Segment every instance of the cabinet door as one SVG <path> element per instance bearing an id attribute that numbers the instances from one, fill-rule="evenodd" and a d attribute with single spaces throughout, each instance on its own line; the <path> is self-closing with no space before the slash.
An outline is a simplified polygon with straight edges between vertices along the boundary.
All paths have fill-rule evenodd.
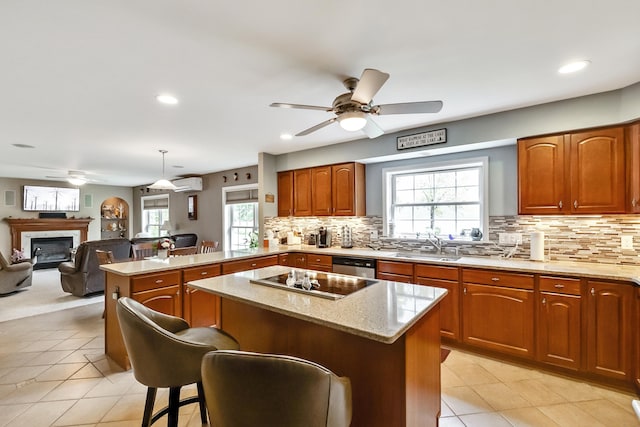
<path id="1" fill-rule="evenodd" d="M 366 214 L 365 179 L 365 169 L 364 165 L 357 163 L 347 163 L 332 166 L 332 197 L 333 215 L 340 216 L 361 216 Z"/>
<path id="2" fill-rule="evenodd" d="M 624 129 L 619 127 L 580 133 L 571 134 L 570 139 L 571 209 L 572 213 L 624 213 L 626 205 L 625 200 L 625 166 Z"/>
<path id="3" fill-rule="evenodd" d="M 293 171 L 278 172 L 278 216 L 293 216 L 294 191 L 294 186 Z"/>
<path id="4" fill-rule="evenodd" d="M 589 281 L 587 298 L 588 304 L 587 341 L 587 369 L 591 372 L 608 377 L 630 381 L 632 373 L 631 369 L 633 350 L 633 330 L 637 328 L 632 324 L 633 286 L 609 282 Z"/>
<path id="5" fill-rule="evenodd" d="M 486 285 L 463 283 L 462 308 L 462 336 L 465 343 L 479 347 L 528 358 L 532 357 L 534 349 L 533 320 L 534 305 L 532 290 L 515 289 Z"/>
<path id="6" fill-rule="evenodd" d="M 460 330 L 459 293 L 459 283 L 456 281 L 417 277 L 415 282 L 420 285 L 423 285 L 448 289 L 448 293 L 440 303 L 440 324 L 441 336 L 449 338 L 457 341 L 460 335 L 459 330 Z"/>
<path id="7" fill-rule="evenodd" d="M 640 213 L 640 122 L 626 128 L 627 148 L 626 156 L 627 160 L 627 212 L 632 213 Z"/>
<path id="8" fill-rule="evenodd" d="M 558 214 L 569 210 L 569 202 L 567 192 L 567 183 L 565 175 L 565 147 L 562 135 L 549 136 L 518 141 L 518 182 L 519 214 Z"/>
<path id="9" fill-rule="evenodd" d="M 220 301 L 219 297 L 211 293 L 192 288 L 185 284 L 191 281 L 219 276 L 221 271 L 221 264 L 209 265 L 209 266 L 189 268 L 183 271 L 183 309 L 183 317 L 192 327 L 209 326 L 219 326 L 220 310 Z"/>
<path id="10" fill-rule="evenodd" d="M 229 274 L 237 272 L 250 270 L 269 266 L 273 266 L 278 264 L 278 255 L 271 255 L 273 256 L 268 256 L 228 262 L 222 264 L 222 274 Z"/>
<path id="11" fill-rule="evenodd" d="M 332 214 L 332 170 L 331 166 L 324 166 L 320 167 L 315 167 L 311 169 L 312 206 L 313 214 L 315 216 L 328 216 Z"/>
<path id="12" fill-rule="evenodd" d="M 309 254 L 307 255 L 306 264 L 308 269 L 314 270 L 318 271 L 331 272 L 333 267 L 333 261 L 332 256 L 328 255 Z"/>
<path id="13" fill-rule="evenodd" d="M 555 293 L 541 292 L 539 297 L 538 308 L 539 325 L 538 330 L 538 360 L 548 363 L 576 370 L 580 369 L 581 331 L 581 297 L 574 295 L 564 295 Z"/>
<path id="14" fill-rule="evenodd" d="M 311 169 L 300 169 L 293 171 L 294 181 L 293 190 L 294 188 L 293 212 L 294 216 L 312 216 Z"/>
<path id="15" fill-rule="evenodd" d="M 377 263 L 376 278 L 384 280 L 394 281 L 406 283 L 414 283 L 414 263 L 391 261 L 386 261 L 378 260 Z"/>
<path id="16" fill-rule="evenodd" d="M 181 286 L 180 284 L 158 288 L 132 293 L 132 298 L 146 306 L 156 311 L 178 317 L 182 317 L 182 309 Z"/>

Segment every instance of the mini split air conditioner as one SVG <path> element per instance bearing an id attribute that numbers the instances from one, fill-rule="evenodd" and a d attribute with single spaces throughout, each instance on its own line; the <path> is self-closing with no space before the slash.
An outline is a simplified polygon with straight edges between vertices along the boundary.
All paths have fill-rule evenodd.
<path id="1" fill-rule="evenodd" d="M 175 192 L 200 191 L 202 190 L 202 177 L 190 177 L 186 178 L 174 180 L 171 182 L 177 187 Z"/>

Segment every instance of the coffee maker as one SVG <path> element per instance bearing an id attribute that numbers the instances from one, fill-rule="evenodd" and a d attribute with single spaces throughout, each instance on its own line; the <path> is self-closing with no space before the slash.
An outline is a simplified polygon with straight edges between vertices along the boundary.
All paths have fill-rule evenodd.
<path id="1" fill-rule="evenodd" d="M 331 234 L 330 230 L 324 227 L 320 227 L 316 237 L 316 247 L 319 248 L 326 248 L 331 246 Z"/>

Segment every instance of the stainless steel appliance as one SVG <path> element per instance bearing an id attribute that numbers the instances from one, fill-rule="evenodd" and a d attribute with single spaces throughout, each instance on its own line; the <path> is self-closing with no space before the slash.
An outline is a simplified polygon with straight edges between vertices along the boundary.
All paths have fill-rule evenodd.
<path id="1" fill-rule="evenodd" d="M 376 260 L 372 258 L 364 258 L 344 256 L 333 256 L 332 268 L 332 272 L 366 278 L 376 278 Z"/>
<path id="2" fill-rule="evenodd" d="M 331 246 L 331 231 L 328 229 L 324 227 L 320 227 L 318 233 L 316 237 L 316 247 L 321 248 L 326 248 Z"/>

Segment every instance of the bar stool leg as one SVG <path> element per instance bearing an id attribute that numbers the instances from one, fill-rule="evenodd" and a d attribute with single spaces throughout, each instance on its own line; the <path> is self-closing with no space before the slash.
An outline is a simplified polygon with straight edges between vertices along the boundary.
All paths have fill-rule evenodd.
<path id="1" fill-rule="evenodd" d="M 198 399 L 202 424 L 207 424 L 208 419 L 207 416 L 207 411 L 205 399 L 204 390 L 202 382 L 197 382 Z"/>
<path id="2" fill-rule="evenodd" d="M 178 418 L 180 403 L 180 391 L 181 387 L 171 387 L 169 395 L 168 416 L 167 427 L 178 427 Z"/>
<path id="3" fill-rule="evenodd" d="M 142 423 L 142 427 L 149 427 L 151 424 L 152 414 L 153 408 L 155 401 L 157 389 L 156 388 L 148 387 Z"/>

